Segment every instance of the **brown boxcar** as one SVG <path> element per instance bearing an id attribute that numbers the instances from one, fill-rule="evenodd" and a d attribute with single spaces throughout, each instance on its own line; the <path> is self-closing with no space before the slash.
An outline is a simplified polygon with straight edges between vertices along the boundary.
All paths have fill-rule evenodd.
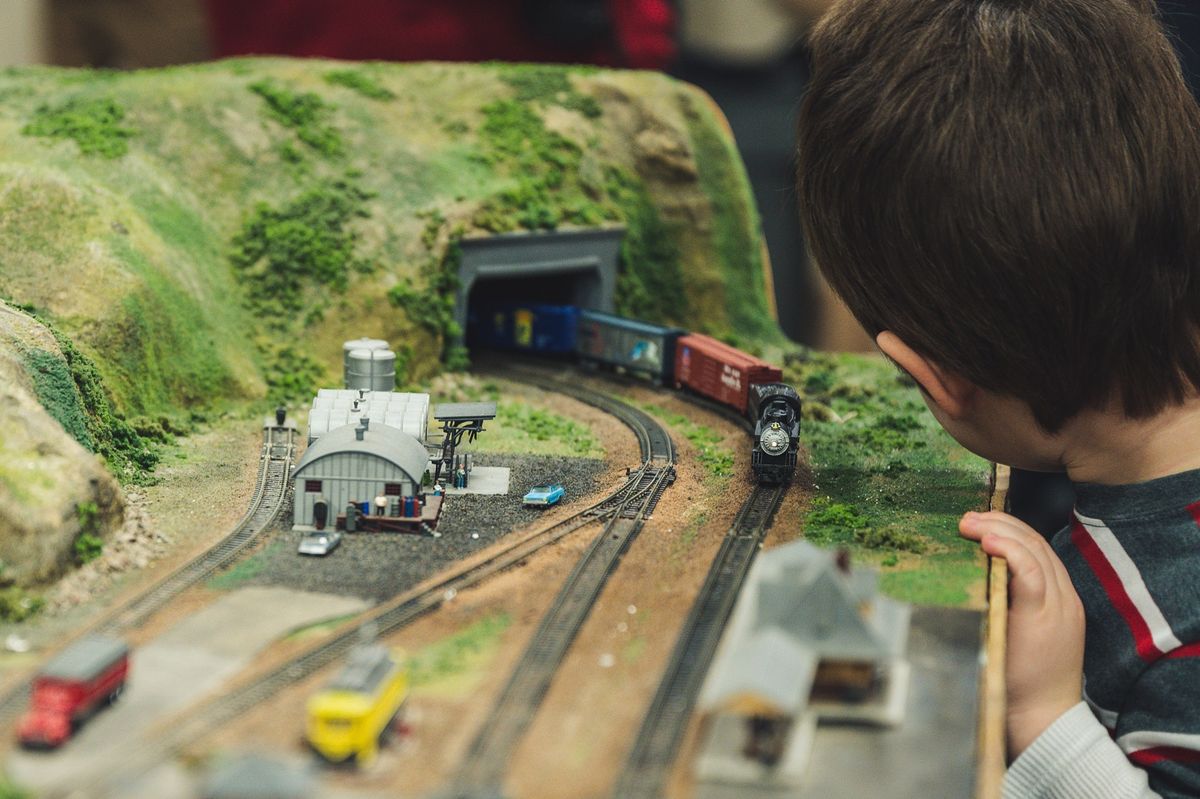
<path id="1" fill-rule="evenodd" d="M 750 384 L 779 382 L 782 378 L 781 370 L 757 358 L 703 334 L 689 334 L 678 339 L 675 358 L 675 379 L 677 384 L 730 406 L 743 413 L 747 410 Z"/>

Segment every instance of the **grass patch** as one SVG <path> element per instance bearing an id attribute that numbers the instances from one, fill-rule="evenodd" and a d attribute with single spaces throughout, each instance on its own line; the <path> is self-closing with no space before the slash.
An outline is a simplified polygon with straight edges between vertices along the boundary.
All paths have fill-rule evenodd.
<path id="1" fill-rule="evenodd" d="M 42 106 L 37 109 L 32 120 L 22 129 L 22 133 L 29 136 L 74 140 L 79 147 L 81 154 L 98 156 L 109 159 L 115 159 L 125 154 L 128 149 L 127 141 L 135 134 L 133 129 L 122 125 L 125 115 L 124 109 L 111 98 L 91 98 L 82 97 L 69 100 L 59 106 Z"/>
<path id="2" fill-rule="evenodd" d="M 388 101 L 396 98 L 395 93 L 384 87 L 371 77 L 361 70 L 348 69 L 330 71 L 324 74 L 324 79 L 327 83 L 348 88 L 370 99 L 381 101 Z"/>
<path id="3" fill-rule="evenodd" d="M 500 400 L 497 404 L 497 419 L 480 437 L 477 446 L 479 450 L 488 452 L 594 458 L 603 457 L 603 447 L 589 427 L 566 417 L 523 401 Z"/>
<path id="4" fill-rule="evenodd" d="M 328 157 L 340 157 L 345 149 L 340 135 L 335 128 L 328 124 L 333 108 L 313 92 L 295 92 L 278 85 L 268 79 L 250 84 L 249 88 L 265 101 L 270 116 L 284 126 L 294 130 L 298 139 L 322 155 Z"/>
<path id="5" fill-rule="evenodd" d="M 79 394 L 66 361 L 57 354 L 38 349 L 34 349 L 23 353 L 23 365 L 26 371 L 33 379 L 36 395 L 43 408 L 79 443 L 90 451 L 96 451 L 96 443 L 87 429 L 87 417 Z"/>
<path id="6" fill-rule="evenodd" d="M 627 396 L 626 401 L 639 406 L 665 423 L 675 431 L 681 434 L 696 447 L 698 460 L 704 467 L 711 478 L 725 478 L 733 475 L 734 457 L 733 452 L 722 444 L 724 436 L 706 426 L 697 424 L 684 415 L 672 412 L 652 403 L 640 403 Z"/>
<path id="7" fill-rule="evenodd" d="M 41 597 L 31 593 L 25 589 L 17 586 L 11 586 L 0 589 L 0 620 L 11 622 L 23 622 L 39 613 L 45 607 L 45 600 Z"/>
<path id="8" fill-rule="evenodd" d="M 456 292 L 460 285 L 458 275 L 461 258 L 460 242 L 462 229 L 454 231 L 440 258 L 436 255 L 439 236 L 445 220 L 440 212 L 434 211 L 426 215 L 426 223 L 421 240 L 428 254 L 419 268 L 417 278 L 406 277 L 389 291 L 388 298 L 392 305 L 403 310 L 409 319 L 440 342 L 442 347 L 441 359 L 446 368 L 452 371 L 464 371 L 469 365 L 467 350 L 456 342 L 462 331 L 455 318 Z"/>
<path id="9" fill-rule="evenodd" d="M 315 637 L 321 636 L 335 629 L 359 614 L 349 613 L 301 626 L 290 631 L 283 640 L 290 641 L 304 640 Z"/>
<path id="10" fill-rule="evenodd" d="M 512 619 L 506 612 L 483 618 L 461 631 L 421 649 L 411 657 L 409 662 L 411 683 L 415 691 L 428 695 L 461 696 L 472 691 L 483 677 L 504 631 L 510 626 Z"/>
<path id="11" fill-rule="evenodd" d="M 714 257 L 718 263 L 723 280 L 729 327 L 739 340 L 782 343 L 783 335 L 767 311 L 763 263 L 763 243 L 758 215 L 753 203 L 741 199 L 753 195 L 741 160 L 732 141 L 723 132 L 712 111 L 688 97 L 685 104 L 688 132 L 693 146 L 700 183 L 713 206 Z"/>
<path id="12" fill-rule="evenodd" d="M 499 74 L 500 79 L 514 89 L 514 99 L 521 102 L 536 102 L 546 105 L 557 105 L 577 112 L 590 119 L 596 119 L 602 115 L 602 108 L 595 98 L 581 93 L 574 88 L 569 79 L 571 72 L 560 67 L 524 64 L 504 65 Z"/>
<path id="13" fill-rule="evenodd" d="M 284 542 L 278 539 L 270 542 L 264 549 L 250 557 L 240 561 L 225 571 L 209 579 L 206 584 L 210 589 L 224 591 L 233 590 L 252 580 L 258 576 L 266 566 L 269 559 L 282 550 Z"/>
<path id="14" fill-rule="evenodd" d="M 818 545 L 848 546 L 857 558 L 889 568 L 900 563 L 899 553 L 913 553 L 920 557 L 884 574 L 881 586 L 893 597 L 922 604 L 957 605 L 968 600 L 972 586 L 983 579 L 984 570 L 976 545 L 957 536 L 957 520 L 964 512 L 985 507 L 988 464 L 959 447 L 928 413 L 916 389 L 883 359 L 869 356 L 814 354 L 786 366 L 784 379 L 797 387 L 806 403 L 801 437 L 810 453 L 818 494 L 803 518 L 804 536 Z"/>
<path id="15" fill-rule="evenodd" d="M 355 255 L 357 238 L 350 226 L 355 219 L 367 217 L 366 202 L 372 195 L 360 188 L 347 177 L 310 188 L 280 208 L 259 203 L 233 239 L 229 258 L 244 286 L 253 309 L 264 314 L 281 314 L 300 311 L 303 306 L 304 289 L 311 286 L 328 287 L 339 292 L 346 291 L 351 271 L 370 272 L 373 265 Z"/>
<path id="16" fill-rule="evenodd" d="M 158 450 L 142 437 L 115 409 L 95 363 L 78 350 L 70 340 L 45 318 L 24 308 L 53 334 L 63 354 L 62 358 L 39 349 L 26 354 L 25 365 L 37 370 L 32 372 L 39 401 L 81 445 L 103 457 L 109 470 L 124 484 L 147 484 L 153 481 L 152 472 L 160 457 Z"/>

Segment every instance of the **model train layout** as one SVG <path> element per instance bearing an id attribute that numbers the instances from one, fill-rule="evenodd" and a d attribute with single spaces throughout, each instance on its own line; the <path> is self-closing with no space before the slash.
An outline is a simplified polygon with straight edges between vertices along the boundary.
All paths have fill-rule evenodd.
<path id="1" fill-rule="evenodd" d="M 256 777 L 225 793 L 201 785 L 251 746 L 320 786 L 282 796 L 502 796 L 518 799 L 684 799 L 704 793 L 671 787 L 695 756 L 696 696 L 745 577 L 760 554 L 798 538 L 852 550 L 862 573 L 878 569 L 881 591 L 940 584 L 929 571 L 979 572 L 957 549 L 944 516 L 977 505 L 982 480 L 933 437 L 918 395 L 883 363 L 811 352 L 781 335 L 772 303 L 772 276 L 743 165 L 709 97 L 663 75 L 527 65 L 357 64 L 309 59 L 242 59 L 193 68 L 105 73 L 13 70 L 0 75 L 11 123 L 0 131 L 9 159 L 5 267 L 0 270 L 0 521 L 4 522 L 0 719 L 6 742 L 0 796 L 225 797 L 269 789 Z M 760 632 L 773 640 L 781 621 L 837 630 L 864 613 L 863 602 L 825 603 L 836 619 L 814 612 L 812 592 L 788 606 L 767 602 Z M 971 761 L 961 724 L 924 748 L 957 767 Z M 794 635 L 759 660 L 770 678 L 796 645 L 825 658 L 810 636 Z M 95 133 L 115 146 L 97 153 L 68 120 L 125 121 Z M 972 706 L 968 692 L 936 700 L 939 721 Z M 739 754 L 738 735 L 716 742 L 715 754 Z M 784 741 L 760 734 L 758 761 Z"/>
<path id="2" fill-rule="evenodd" d="M 794 471 L 800 444 L 801 398 L 793 387 L 783 383 L 781 370 L 752 355 L 706 335 L 568 305 L 530 304 L 509 304 L 486 307 L 469 318 L 468 341 L 482 347 L 560 357 L 571 356 L 583 364 L 642 375 L 662 385 L 682 389 L 718 403 L 744 416 L 752 427 L 752 474 L 760 484 L 787 483 Z"/>

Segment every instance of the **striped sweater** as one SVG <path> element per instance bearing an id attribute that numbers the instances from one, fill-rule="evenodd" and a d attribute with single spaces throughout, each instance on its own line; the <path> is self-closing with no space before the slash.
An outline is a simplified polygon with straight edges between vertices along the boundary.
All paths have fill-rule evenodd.
<path id="1" fill-rule="evenodd" d="M 1066 566 L 1086 612 L 1084 701 L 1057 721 L 1014 762 L 1005 781 L 1005 797 L 1069 799 L 1076 797 L 1200 797 L 1200 469 L 1124 487 L 1078 483 L 1074 521 L 1054 537 L 1052 545 Z"/>

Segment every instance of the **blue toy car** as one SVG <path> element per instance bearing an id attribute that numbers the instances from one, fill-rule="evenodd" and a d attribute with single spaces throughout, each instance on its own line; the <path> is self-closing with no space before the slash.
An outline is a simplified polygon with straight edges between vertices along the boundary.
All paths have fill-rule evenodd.
<path id="1" fill-rule="evenodd" d="M 523 496 L 523 504 L 527 506 L 540 506 L 544 507 L 554 505 L 560 501 L 564 495 L 566 489 L 560 484 L 555 483 L 535 486 Z"/>

